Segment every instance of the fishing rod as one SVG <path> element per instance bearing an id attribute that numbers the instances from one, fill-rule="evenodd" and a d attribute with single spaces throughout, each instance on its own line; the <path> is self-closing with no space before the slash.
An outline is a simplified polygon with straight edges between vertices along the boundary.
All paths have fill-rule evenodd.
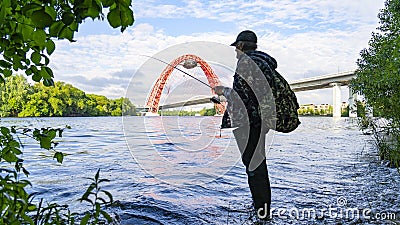
<path id="1" fill-rule="evenodd" d="M 178 71 L 182 72 L 187 75 L 199 82 L 203 84 L 212 89 L 213 89 L 210 85 L 204 82 L 190 74 L 185 71 L 181 69 L 176 66 L 174 66 L 169 63 L 155 57 L 150 56 L 146 55 L 139 55 L 141 56 L 148 57 L 163 63 L 173 68 L 178 70 Z M 221 104 L 221 101 L 215 96 L 209 99 L 214 103 L 219 104 Z"/>
<path id="2" fill-rule="evenodd" d="M 195 77 L 192 75 L 181 69 L 176 66 L 174 66 L 169 63 L 157 58 L 150 56 L 145 55 L 141 55 L 139 56 L 143 56 L 154 59 L 167 65 L 173 68 L 178 70 L 178 71 L 182 72 L 187 75 L 203 84 L 212 89 L 212 87 L 208 84 Z"/>

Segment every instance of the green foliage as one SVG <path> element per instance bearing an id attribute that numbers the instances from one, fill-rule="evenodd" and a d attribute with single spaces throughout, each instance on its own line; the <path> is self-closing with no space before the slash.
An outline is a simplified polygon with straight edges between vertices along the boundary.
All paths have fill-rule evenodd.
<path id="1" fill-rule="evenodd" d="M 356 72 L 357 78 L 352 81 L 352 86 L 354 90 L 364 95 L 367 104 L 373 108 L 374 114 L 383 117 L 389 121 L 385 128 L 393 136 L 393 140 L 398 140 L 397 135 L 400 129 L 400 99 L 400 88 L 399 90 L 400 79 L 400 0 L 386 0 L 384 9 L 379 13 L 380 25 L 378 28 L 379 32 L 373 33 L 367 49 L 363 49 L 360 54 L 361 58 L 357 61 L 358 67 Z M 396 153 L 384 154 L 391 160 L 397 160 L 392 155 L 400 155 L 400 142 L 391 142 L 391 149 Z M 372 127 L 378 125 L 373 122 L 369 125 Z M 380 148 L 382 151 L 386 151 L 387 148 Z M 381 143 L 377 146 L 383 146 Z"/>
<path id="2" fill-rule="evenodd" d="M 2 0 L 0 4 L 0 52 L 2 56 L 0 63 L 0 82 L 4 82 L 4 78 L 12 76 L 13 71 L 23 70 L 27 76 L 32 75 L 32 80 L 38 82 L 42 81 L 45 86 L 51 86 L 54 84 L 52 71 L 48 66 L 50 62 L 49 56 L 55 51 L 55 45 L 53 39 L 66 39 L 72 42 L 75 34 L 78 30 L 81 23 L 87 18 L 104 20 L 103 8 L 108 10 L 107 19 L 110 25 L 114 28 L 121 27 L 121 32 L 133 24 L 134 20 L 133 13 L 130 8 L 131 0 L 28 0 Z"/>
<path id="3" fill-rule="evenodd" d="M 400 120 L 400 105 L 397 103 L 400 102 L 400 90 L 398 86 L 400 82 L 400 52 L 400 9 L 400 0 L 386 0 L 385 7 L 378 16 L 382 25 L 378 28 L 381 32 L 372 34 L 372 38 L 369 42 L 369 48 L 361 51 L 361 58 L 357 61 L 358 67 L 356 72 L 357 78 L 352 83 L 353 88 L 365 96 L 368 104 L 374 108 L 374 111 L 378 111 L 384 117 L 390 119 Z"/>
<path id="4" fill-rule="evenodd" d="M 341 110 L 341 116 L 344 117 L 349 117 L 349 106 L 347 106 L 347 107 Z"/>
<path id="5" fill-rule="evenodd" d="M 193 111 L 177 110 L 164 110 L 166 111 L 161 111 L 161 115 L 166 116 L 193 116 L 198 112 Z"/>
<path id="6" fill-rule="evenodd" d="M 106 221 L 108 225 L 114 221 L 112 217 L 104 210 L 104 207 L 112 203 L 113 197 L 111 193 L 107 191 L 101 189 L 100 183 L 107 182 L 110 180 L 104 179 L 100 179 L 99 174 L 100 170 L 98 170 L 94 178 L 88 178 L 93 181 L 80 199 L 77 200 L 89 202 L 92 206 L 92 209 L 80 214 L 75 212 L 71 212 L 68 205 L 60 205 L 56 203 L 51 203 L 46 206 L 43 206 L 43 200 L 42 198 L 38 205 L 39 206 L 33 205 L 32 209 L 35 209 L 30 219 L 35 222 L 30 224 L 66 224 L 73 225 L 78 224 L 84 225 L 105 224 Z M 99 195 L 102 193 L 107 196 L 108 200 L 106 200 L 103 196 Z"/>
<path id="7" fill-rule="evenodd" d="M 47 116 L 109 116 L 136 115 L 136 109 L 129 99 L 125 98 L 121 98 L 113 100 L 102 96 L 91 94 L 87 94 L 69 84 L 61 82 L 56 82 L 54 86 L 46 87 L 45 85 L 38 83 L 31 85 L 27 82 L 24 76 L 20 75 L 16 75 L 6 79 L 5 85 L 0 85 L 0 117 L 7 117 L 12 116 L 16 117 Z"/>
<path id="8" fill-rule="evenodd" d="M 333 112 L 333 106 L 331 105 L 329 105 L 327 109 L 315 107 L 311 104 L 312 105 L 301 105 L 301 106 L 298 110 L 298 114 L 304 116 L 332 116 Z M 348 111 L 346 115 L 346 110 L 345 110 L 343 111 L 342 112 L 342 116 L 348 116 Z"/>
<path id="9" fill-rule="evenodd" d="M 216 111 L 215 108 L 209 108 L 211 109 L 202 108 L 204 109 L 200 110 L 200 112 L 199 112 L 201 116 L 212 116 L 216 115 Z"/>
<path id="10" fill-rule="evenodd" d="M 55 51 L 54 39 L 66 39 L 73 42 L 74 35 L 78 30 L 80 24 L 87 18 L 104 20 L 103 8 L 108 11 L 107 18 L 110 25 L 115 28 L 121 27 L 121 33 L 134 22 L 133 13 L 130 7 L 132 0 L 3 0 L 0 3 L 0 84 L 7 84 L 0 86 L 0 116 L 50 116 L 79 115 L 90 112 L 91 108 L 87 108 L 86 103 L 91 101 L 93 108 L 101 108 L 107 113 L 116 115 L 124 113 L 122 104 L 127 104 L 130 112 L 134 110 L 133 104 L 129 105 L 129 100 L 122 99 L 115 103 L 108 101 L 102 107 L 92 98 L 86 96 L 84 92 L 63 83 L 54 83 L 52 70 L 48 66 L 50 62 L 49 56 Z M 23 128 L 21 129 L 0 127 L 0 224 L 75 224 L 77 213 L 71 213 L 67 206 L 51 203 L 44 207 L 42 199 L 38 206 L 31 203 L 33 195 L 27 193 L 25 187 L 31 185 L 29 181 L 21 178 L 23 175 L 28 176 L 29 172 L 24 168 L 21 149 L 23 145 L 19 140 L 19 134 L 30 137 L 40 142 L 40 147 L 53 152 L 56 160 L 61 164 L 64 158 L 64 154 L 55 150 L 57 144 L 54 140 L 57 136 L 61 137 L 63 129 L 46 128 L 38 129 Z M 91 189 L 96 192 L 95 205 L 95 213 L 83 217 L 80 224 L 88 224 L 88 221 L 99 222 L 99 213 L 109 222 L 111 218 L 101 207 L 102 198 L 97 198 L 97 192 L 105 193 L 112 200 L 111 194 L 98 188 L 98 184 L 106 180 L 99 180 L 99 171 L 95 177 L 96 189 Z M 38 84 L 31 87 L 22 76 L 12 76 L 15 71 L 22 71 Z M 113 103 L 111 110 L 107 107 Z"/>
<path id="11" fill-rule="evenodd" d="M 0 86 L 0 116 L 52 116 L 79 115 L 91 112 L 94 108 L 115 115 L 124 113 L 123 105 L 127 105 L 127 112 L 135 112 L 134 106 L 126 99 L 113 102 L 107 99 L 105 105 L 100 106 L 95 98 L 87 97 L 84 92 L 63 83 L 54 83 L 52 70 L 48 66 L 50 62 L 49 56 L 55 51 L 54 39 L 66 39 L 73 42 L 74 35 L 78 30 L 80 24 L 87 18 L 104 20 L 103 8 L 108 11 L 107 18 L 110 25 L 115 28 L 121 27 L 121 33 L 134 22 L 133 13 L 130 8 L 131 0 L 1 0 L 0 5 L 0 84 L 7 84 Z M 61 137 L 63 129 L 46 128 L 38 129 L 23 128 L 21 129 L 0 127 L 0 224 L 75 224 L 77 213 L 71 213 L 66 205 L 50 204 L 43 206 L 43 199 L 38 205 L 32 204 L 33 195 L 27 193 L 25 187 L 31 185 L 29 181 L 21 178 L 23 175 L 28 176 L 29 172 L 24 168 L 21 150 L 23 146 L 19 138 L 19 134 L 30 137 L 40 142 L 40 147 L 53 152 L 56 160 L 61 164 L 64 157 L 63 153 L 56 151 L 57 142 L 53 141 L 57 135 Z M 81 218 L 81 224 L 96 223 L 100 222 L 100 214 L 110 223 L 111 218 L 101 207 L 104 199 L 98 196 L 99 192 L 105 193 L 112 202 L 111 194 L 98 188 L 98 184 L 106 180 L 99 180 L 99 170 L 95 177 L 95 189 L 90 190 L 97 194 L 94 202 L 95 212 Z M 39 83 L 33 86 L 29 85 L 22 76 L 12 76 L 15 71 L 22 71 L 28 76 L 32 76 L 32 80 Z M 88 108 L 86 103 L 92 103 L 93 108 Z M 109 109 L 108 105 L 113 105 Z M 49 88 L 45 87 L 56 86 Z"/>
<path id="12" fill-rule="evenodd" d="M 1 149 L 0 156 L 0 224 L 33 224 L 37 225 L 42 224 L 75 224 L 80 220 L 80 224 L 96 224 L 105 222 L 112 223 L 112 218 L 103 208 L 114 201 L 111 193 L 102 189 L 99 184 L 109 181 L 106 179 L 99 179 L 99 169 L 87 190 L 79 200 L 88 202 L 92 204 L 92 208 L 81 219 L 78 213 L 72 213 L 67 205 L 60 205 L 56 203 L 49 203 L 45 207 L 42 198 L 37 205 L 32 203 L 34 194 L 29 194 L 25 189 L 32 184 L 26 179 L 20 179 L 24 176 L 28 176 L 29 172 L 23 167 L 22 150 L 23 145 L 19 140 L 21 135 L 35 139 L 39 143 L 41 148 L 54 152 L 54 157 L 61 164 L 63 160 L 63 153 L 54 150 L 58 143 L 54 139 L 61 136 L 65 128 L 47 128 L 37 129 L 8 127 L 0 127 L 0 145 Z"/>
<path id="13" fill-rule="evenodd" d="M 36 206 L 31 203 L 32 196 L 26 192 L 25 187 L 32 184 L 27 180 L 21 178 L 21 171 L 26 177 L 30 173 L 24 168 L 23 163 L 21 147 L 23 146 L 19 139 L 18 135 L 22 135 L 33 138 L 39 142 L 41 147 L 54 152 L 57 153 L 54 149 L 58 144 L 53 140 L 57 135 L 61 136 L 64 129 L 58 128 L 54 129 L 52 128 L 34 129 L 26 128 L 18 129 L 14 127 L 9 128 L 5 127 L 0 127 L 0 145 L 1 149 L 0 156 L 0 163 L 1 167 L 0 172 L 0 224 L 17 224 L 26 223 L 33 224 L 33 220 L 29 217 L 29 213 L 36 210 Z M 15 165 L 11 167 L 10 165 Z"/>
<path id="14" fill-rule="evenodd" d="M 69 209 L 68 210 L 68 205 L 60 205 L 55 203 L 51 203 L 46 206 L 43 206 L 43 199 L 41 199 L 39 203 L 36 207 L 35 213 L 31 216 L 34 222 L 34 224 L 71 224 L 69 225 L 75 224 L 75 218 L 79 215 L 76 213 L 71 213 Z"/>
<path id="15" fill-rule="evenodd" d="M 94 178 L 90 178 L 92 182 L 83 195 L 79 200 L 84 201 L 88 203 L 92 206 L 92 210 L 86 213 L 82 219 L 81 224 L 96 224 L 100 221 L 102 216 L 108 223 L 112 222 L 111 216 L 105 211 L 100 207 L 112 204 L 113 200 L 111 193 L 100 188 L 100 183 L 109 182 L 109 179 L 99 179 L 100 168 L 96 174 Z"/>
<path id="16" fill-rule="evenodd" d="M 28 215 L 28 213 L 36 208 L 35 206 L 28 201 L 32 198 L 25 190 L 25 186 L 29 186 L 32 184 L 27 180 L 20 180 L 18 173 L 14 170 L 10 169 L 6 169 L 0 168 L 0 203 L 1 211 L 0 224 L 21 224 L 22 221 L 26 223 L 33 224 L 32 219 Z"/>
<path id="17" fill-rule="evenodd" d="M 21 112 L 24 106 L 24 104 L 27 100 L 27 97 L 32 90 L 31 90 L 27 81 L 23 76 L 12 76 L 7 79 L 7 85 L 0 85 L 0 117 L 6 117 L 10 116 L 13 117 L 18 116 L 18 112 Z"/>
<path id="18" fill-rule="evenodd" d="M 35 213 L 31 218 L 34 222 L 34 224 L 68 224 L 73 225 L 78 223 L 82 225 L 105 224 L 106 221 L 108 225 L 114 221 L 112 217 L 104 210 L 104 207 L 112 203 L 113 197 L 111 193 L 107 191 L 101 189 L 100 183 L 107 182 L 110 180 L 104 179 L 100 179 L 99 174 L 100 170 L 98 170 L 94 178 L 88 178 L 93 181 L 86 191 L 79 200 L 88 202 L 93 208 L 85 213 L 79 214 L 75 212 L 71 212 L 68 205 L 60 205 L 55 203 L 51 203 L 46 206 L 43 206 L 43 199 L 39 202 L 38 206 L 35 206 Z M 103 196 L 99 195 L 102 193 L 107 197 L 107 201 Z"/>
<path id="19" fill-rule="evenodd" d="M 161 115 L 166 116 L 193 116 L 197 115 L 204 116 L 212 116 L 216 115 L 216 111 L 215 108 L 203 108 L 202 110 L 198 111 L 194 111 L 176 110 L 169 110 L 161 111 Z"/>

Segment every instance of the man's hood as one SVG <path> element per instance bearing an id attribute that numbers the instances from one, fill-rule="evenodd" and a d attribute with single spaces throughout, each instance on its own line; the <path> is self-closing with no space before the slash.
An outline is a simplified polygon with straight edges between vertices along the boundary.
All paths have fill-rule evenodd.
<path id="1" fill-rule="evenodd" d="M 255 61 L 260 60 L 267 62 L 271 69 L 275 70 L 277 67 L 277 61 L 272 57 L 266 53 L 260 51 L 256 51 L 256 50 L 254 51 L 249 51 L 245 52 L 245 54 Z"/>

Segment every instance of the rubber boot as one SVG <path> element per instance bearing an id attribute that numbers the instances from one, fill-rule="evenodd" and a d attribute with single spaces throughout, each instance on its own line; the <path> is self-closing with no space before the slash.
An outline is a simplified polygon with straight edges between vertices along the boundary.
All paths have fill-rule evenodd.
<path id="1" fill-rule="evenodd" d="M 248 175 L 248 182 L 250 189 L 255 209 L 260 219 L 268 219 L 270 216 L 271 194 L 270 184 L 268 174 L 267 166 L 265 160 L 256 170 L 252 171 L 246 171 Z"/>

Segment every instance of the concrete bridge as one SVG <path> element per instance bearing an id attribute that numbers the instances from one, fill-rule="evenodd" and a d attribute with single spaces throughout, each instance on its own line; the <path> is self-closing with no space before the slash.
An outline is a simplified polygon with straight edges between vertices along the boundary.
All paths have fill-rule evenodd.
<path id="1" fill-rule="evenodd" d="M 339 73 L 320 76 L 312 77 L 290 82 L 289 83 L 293 91 L 297 92 L 304 91 L 321 89 L 328 88 L 333 88 L 333 117 L 341 117 L 341 86 L 347 86 L 350 82 L 355 76 L 354 71 L 350 71 L 346 72 Z M 210 97 L 176 103 L 160 106 L 160 110 L 165 109 L 187 106 L 202 104 L 210 103 Z M 356 117 L 355 109 L 355 98 L 356 96 L 353 92 L 351 88 L 349 88 L 349 117 Z"/>
<path id="2" fill-rule="evenodd" d="M 350 82 L 355 76 L 354 71 L 349 71 L 340 73 L 326 75 L 307 78 L 295 81 L 289 83 L 293 91 L 297 92 L 304 91 L 321 89 L 328 88 L 333 88 L 333 117 L 341 117 L 341 86 L 347 86 Z M 356 110 L 355 99 L 356 101 L 356 95 L 350 87 L 349 89 L 349 117 L 357 117 Z"/>

